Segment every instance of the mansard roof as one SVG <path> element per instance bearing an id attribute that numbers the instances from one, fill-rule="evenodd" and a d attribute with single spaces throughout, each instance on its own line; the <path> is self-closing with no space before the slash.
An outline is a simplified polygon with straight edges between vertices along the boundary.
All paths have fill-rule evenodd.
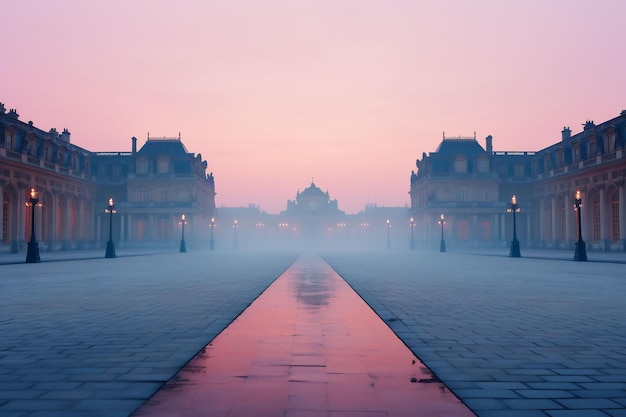
<path id="1" fill-rule="evenodd" d="M 441 142 L 436 151 L 439 156 L 446 156 L 465 155 L 470 157 L 485 154 L 486 152 L 476 140 L 475 138 L 444 138 L 442 142 Z"/>
<path id="2" fill-rule="evenodd" d="M 179 138 L 149 138 L 138 152 L 139 155 L 152 156 L 158 156 L 165 155 L 173 157 L 184 157 L 189 155 L 189 153 Z"/>

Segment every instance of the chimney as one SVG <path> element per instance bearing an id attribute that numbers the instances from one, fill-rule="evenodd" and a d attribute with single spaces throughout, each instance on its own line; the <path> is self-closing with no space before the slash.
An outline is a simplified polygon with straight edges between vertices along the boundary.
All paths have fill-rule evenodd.
<path id="1" fill-rule="evenodd" d="M 136 154 L 137 150 L 137 139 L 136 137 L 132 137 L 132 153 L 133 155 Z"/>
<path id="2" fill-rule="evenodd" d="M 486 138 L 486 152 L 491 155 L 493 153 L 492 140 L 492 135 L 488 135 Z"/>
<path id="3" fill-rule="evenodd" d="M 61 139 L 69 143 L 70 141 L 70 133 L 65 127 L 61 135 Z"/>
<path id="4" fill-rule="evenodd" d="M 571 131 L 569 127 L 564 127 L 564 128 L 561 133 L 562 133 L 562 141 L 564 142 L 571 138 Z"/>

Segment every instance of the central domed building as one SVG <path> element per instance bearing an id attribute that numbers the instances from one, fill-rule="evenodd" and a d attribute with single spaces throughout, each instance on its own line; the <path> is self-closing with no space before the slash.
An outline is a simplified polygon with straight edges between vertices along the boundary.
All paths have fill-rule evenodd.
<path id="1" fill-rule="evenodd" d="M 308 188 L 297 192 L 295 200 L 288 200 L 286 210 L 281 212 L 279 227 L 294 240 L 306 246 L 312 246 L 327 245 L 333 242 L 337 242 L 341 239 L 341 235 L 346 233 L 346 213 L 339 209 L 337 199 L 331 200 L 328 191 L 322 191 L 313 181 Z"/>

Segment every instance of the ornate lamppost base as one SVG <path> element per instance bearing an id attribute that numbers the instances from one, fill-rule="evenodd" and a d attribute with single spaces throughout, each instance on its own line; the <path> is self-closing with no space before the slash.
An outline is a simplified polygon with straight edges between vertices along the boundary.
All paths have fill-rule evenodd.
<path id="1" fill-rule="evenodd" d="M 441 240 L 440 245 L 440 252 L 446 252 L 446 248 L 445 241 L 443 240 Z"/>
<path id="2" fill-rule="evenodd" d="M 520 241 L 514 240 L 511 242 L 511 246 L 509 256 L 512 257 L 521 257 L 519 242 Z"/>
<path id="3" fill-rule="evenodd" d="M 29 242 L 28 245 L 27 250 L 27 254 L 26 258 L 25 263 L 39 263 L 40 261 L 39 247 L 38 242 Z"/>
<path id="4" fill-rule="evenodd" d="M 186 248 L 185 241 L 183 240 L 181 240 L 180 245 L 180 251 L 181 253 L 186 252 Z"/>
<path id="5" fill-rule="evenodd" d="M 586 247 L 584 241 L 580 240 L 581 241 L 577 241 L 575 248 L 574 260 L 579 261 L 587 261 Z"/>
<path id="6" fill-rule="evenodd" d="M 112 240 L 109 240 L 107 243 L 105 258 L 116 258 L 116 254 L 114 244 Z"/>

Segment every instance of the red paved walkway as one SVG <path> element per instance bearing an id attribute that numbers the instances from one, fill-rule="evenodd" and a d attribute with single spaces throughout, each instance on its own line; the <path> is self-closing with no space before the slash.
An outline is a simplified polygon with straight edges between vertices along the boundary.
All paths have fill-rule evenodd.
<path id="1" fill-rule="evenodd" d="M 368 417 L 391 416 L 455 417 L 475 416 L 440 383 L 411 381 L 433 380 L 427 369 L 352 289 L 320 257 L 308 256 L 301 258 L 282 275 L 248 308 L 137 412 L 134 416 L 185 417 L 266 417 L 275 416 L 298 417 Z"/>

